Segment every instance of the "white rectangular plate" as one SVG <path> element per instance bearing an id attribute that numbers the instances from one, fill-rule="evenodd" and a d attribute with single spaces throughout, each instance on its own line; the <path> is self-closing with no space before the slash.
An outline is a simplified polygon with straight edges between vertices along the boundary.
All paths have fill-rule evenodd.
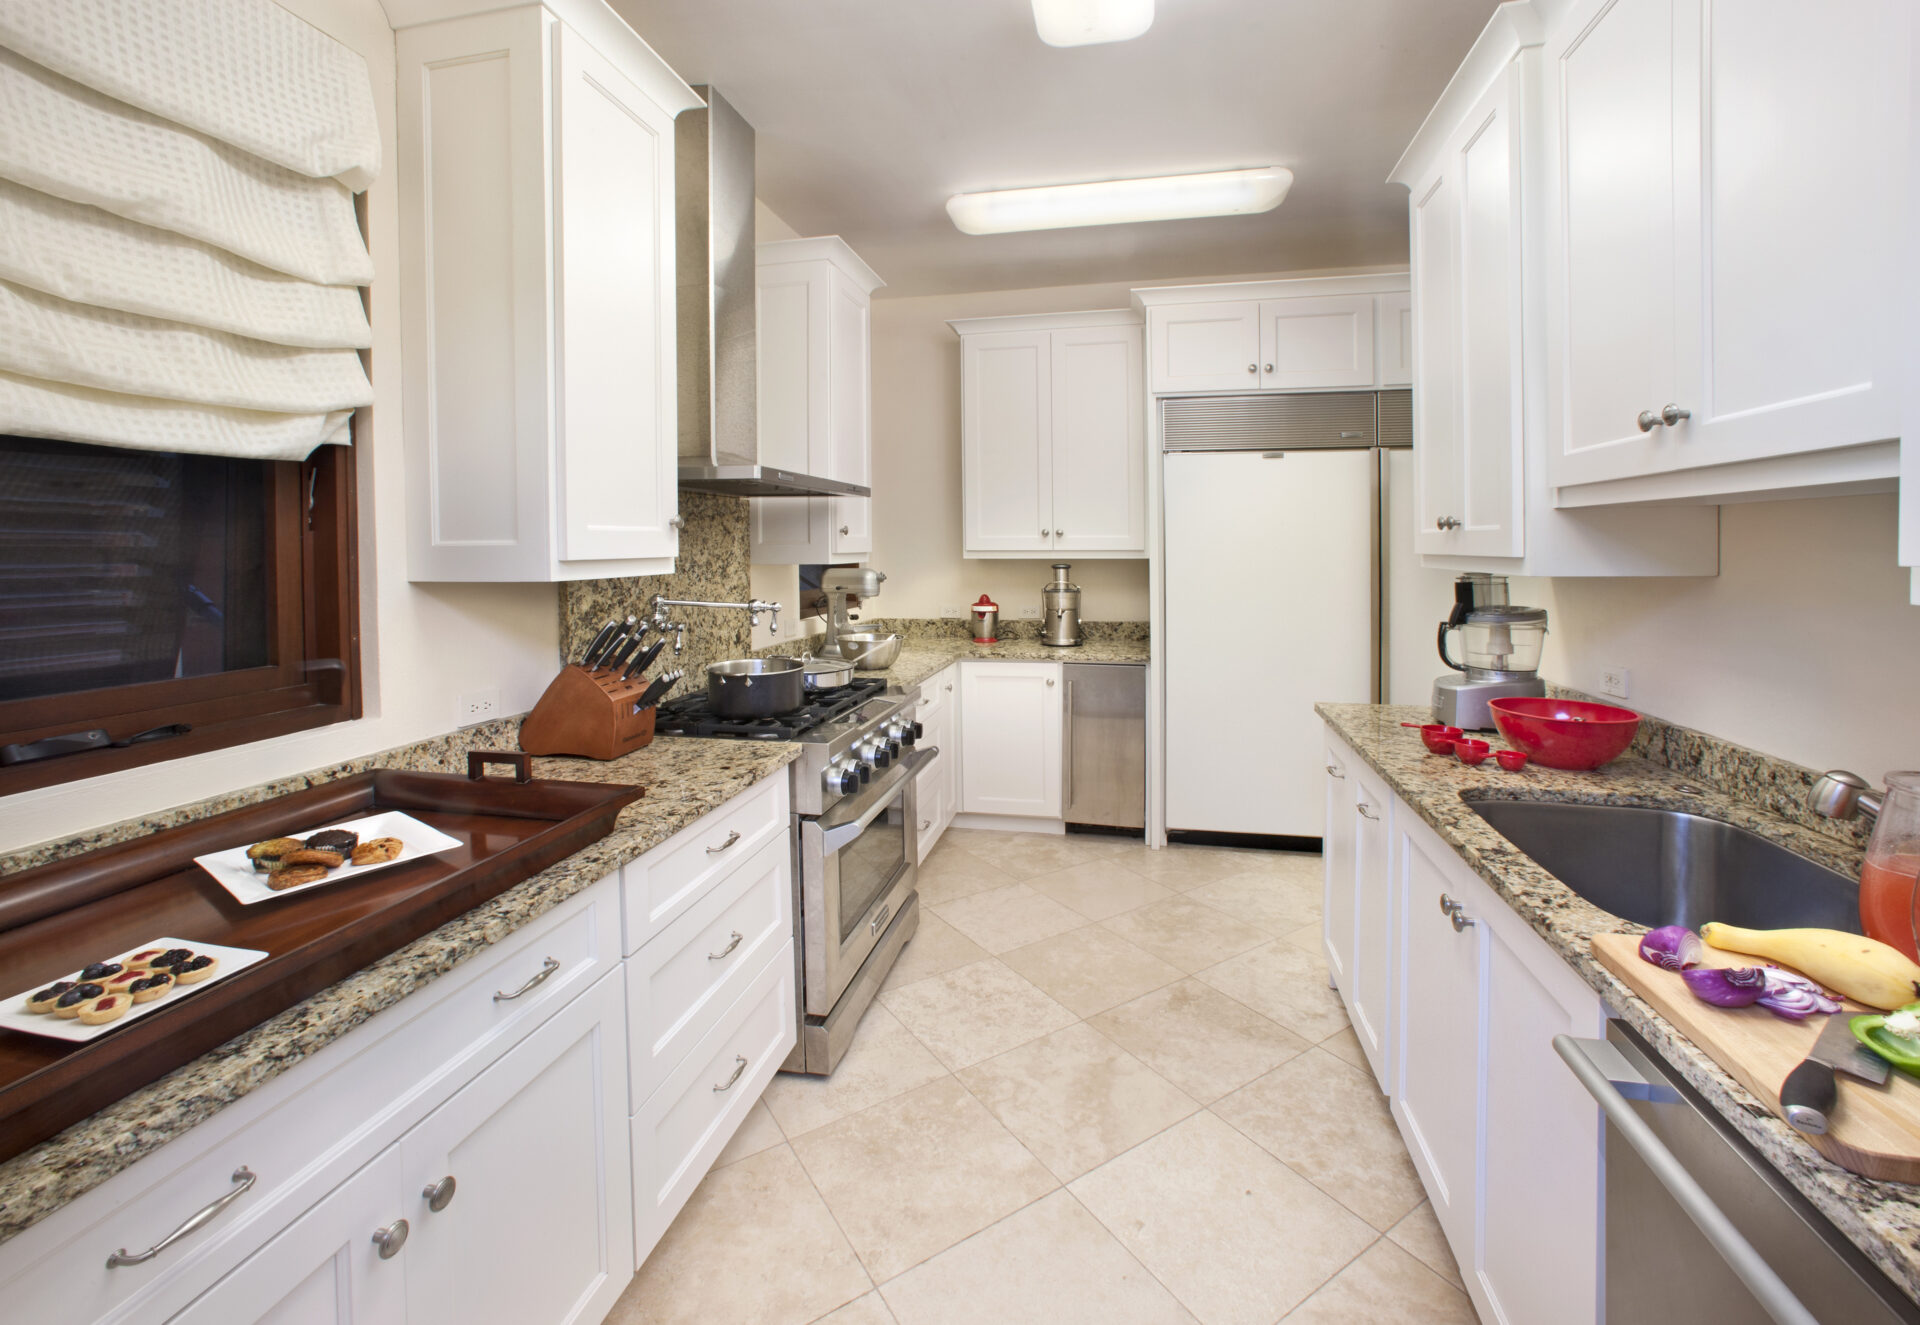
<path id="1" fill-rule="evenodd" d="M 255 870 L 245 851 L 252 843 L 194 858 L 196 862 L 242 904 L 254 904 L 294 895 L 361 876 L 460 846 L 460 841 L 400 811 L 389 811 L 366 818 L 336 823 L 321 824 L 282 836 L 305 838 L 324 828 L 341 828 L 357 833 L 362 842 L 381 837 L 393 837 L 402 841 L 406 849 L 393 861 L 357 866 L 347 863 L 314 882 L 278 891 L 267 885 L 268 876 Z"/>
<path id="2" fill-rule="evenodd" d="M 159 1000 L 132 1004 L 125 1014 L 112 1021 L 96 1025 L 85 1024 L 76 1019 L 62 1019 L 52 1013 L 35 1014 L 25 1011 L 25 1001 L 32 994 L 57 982 L 51 979 L 11 995 L 0 1009 L 0 1028 L 70 1041 L 88 1041 L 112 1032 L 154 1012 L 161 1011 L 269 956 L 266 951 L 231 947 L 164 936 L 96 960 L 121 961 L 133 953 L 155 948 L 184 948 L 218 958 L 220 964 L 212 975 L 190 985 L 177 984 Z M 78 981 L 77 971 L 56 978 Z"/>

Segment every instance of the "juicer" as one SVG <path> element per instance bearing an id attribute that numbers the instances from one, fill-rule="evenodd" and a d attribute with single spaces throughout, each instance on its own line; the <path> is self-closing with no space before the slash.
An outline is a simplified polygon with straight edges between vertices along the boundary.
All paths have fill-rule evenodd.
<path id="1" fill-rule="evenodd" d="M 1454 671 L 1435 679 L 1431 705 L 1433 721 L 1472 730 L 1493 729 L 1490 700 L 1513 697 L 1544 697 L 1546 686 L 1537 672 L 1547 632 L 1547 613 L 1542 609 L 1509 604 L 1507 577 L 1480 572 L 1461 574 L 1455 583 L 1455 602 L 1449 617 L 1440 623 L 1437 639 L 1439 658 Z M 1462 661 L 1456 661 L 1449 651 L 1449 634 L 1457 630 L 1462 634 Z"/>

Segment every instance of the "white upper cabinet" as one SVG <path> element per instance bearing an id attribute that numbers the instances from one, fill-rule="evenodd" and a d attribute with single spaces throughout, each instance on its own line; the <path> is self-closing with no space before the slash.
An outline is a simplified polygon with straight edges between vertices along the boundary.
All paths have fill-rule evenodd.
<path id="1" fill-rule="evenodd" d="M 1551 483 L 1604 487 L 1561 494 L 1572 503 L 1750 495 L 1893 477 L 1898 429 L 1898 331 L 1902 304 L 1888 284 L 1900 266 L 1910 5 L 1893 0 L 1810 7 L 1795 0 L 1581 0 L 1547 40 L 1544 114 L 1550 169 L 1547 258 L 1550 323 Z M 1829 454 L 1878 442 L 1872 453 Z"/>
<path id="2" fill-rule="evenodd" d="M 1411 387 L 1413 380 L 1413 350 L 1412 297 L 1410 292 L 1380 295 L 1377 300 L 1376 351 L 1378 385 L 1384 389 Z"/>
<path id="3" fill-rule="evenodd" d="M 1258 301 L 1168 305 L 1154 311 L 1150 379 L 1154 393 L 1237 391 L 1259 389 L 1262 318 Z"/>
<path id="4" fill-rule="evenodd" d="M 837 235 L 760 244 L 757 250 L 758 427 L 762 464 L 871 487 L 870 301 L 872 291 L 885 284 Z M 752 559 L 757 564 L 811 564 L 864 559 L 871 551 L 871 497 L 758 498 L 751 501 Z"/>
<path id="5" fill-rule="evenodd" d="M 1136 302 L 1148 308 L 1149 388 L 1155 394 L 1364 389 L 1409 383 L 1410 365 L 1404 362 L 1404 321 L 1408 308 L 1400 277 L 1381 278 L 1331 278 L 1135 291 Z M 1381 330 L 1383 318 L 1392 318 L 1392 328 Z M 1391 358 L 1380 358 L 1380 350 L 1390 348 Z"/>
<path id="6" fill-rule="evenodd" d="M 409 496 L 409 576 L 418 581 L 550 581 L 667 571 L 677 550 L 673 117 L 699 100 L 631 31 L 612 23 L 589 39 L 538 5 L 402 28 L 397 35 L 405 425 Z"/>
<path id="7" fill-rule="evenodd" d="M 1271 390 L 1325 390 L 1376 386 L 1374 343 L 1375 308 L 1372 296 L 1350 295 L 1318 298 L 1297 298 L 1262 301 L 1259 306 L 1260 332 L 1261 388 Z"/>
<path id="8" fill-rule="evenodd" d="M 987 557 L 1071 552 L 1080 556 L 1138 557 L 1145 555 L 1145 395 L 1142 385 L 1142 330 L 1137 314 L 1122 311 L 964 320 L 950 323 L 962 339 L 963 538 L 965 555 Z"/>

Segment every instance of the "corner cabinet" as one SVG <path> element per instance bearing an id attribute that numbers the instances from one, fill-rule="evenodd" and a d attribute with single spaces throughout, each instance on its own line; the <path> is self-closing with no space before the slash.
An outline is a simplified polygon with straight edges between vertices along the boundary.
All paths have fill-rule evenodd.
<path id="1" fill-rule="evenodd" d="M 590 38 L 540 5 L 416 25 L 397 31 L 403 393 L 409 498 L 409 577 L 417 581 L 556 581 L 670 571 L 678 540 L 673 118 L 701 102 L 633 32 L 611 21 Z"/>
<path id="2" fill-rule="evenodd" d="M 962 372 L 963 556 L 987 558 L 1069 553 L 1084 558 L 1146 556 L 1146 431 L 1141 318 L 1127 309 L 1087 313 L 959 320 L 948 323 L 960 335 Z"/>
<path id="3" fill-rule="evenodd" d="M 871 487 L 870 305 L 872 292 L 885 284 L 837 235 L 760 244 L 757 249 L 758 434 L 762 464 Z M 758 498 L 751 501 L 751 561 L 756 564 L 821 564 L 865 559 L 872 551 L 871 497 Z"/>

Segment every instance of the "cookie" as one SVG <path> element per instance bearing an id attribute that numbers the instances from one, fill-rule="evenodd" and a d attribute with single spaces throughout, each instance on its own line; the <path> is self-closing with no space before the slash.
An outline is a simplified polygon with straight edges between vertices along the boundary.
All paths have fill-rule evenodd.
<path id="1" fill-rule="evenodd" d="M 53 1004 L 54 1015 L 64 1019 L 71 1019 L 78 1016 L 83 1008 L 91 1005 L 93 1001 L 105 995 L 105 986 L 92 983 L 81 983 L 73 986 L 60 994 Z"/>
<path id="2" fill-rule="evenodd" d="M 265 872 L 270 871 L 278 860 L 288 852 L 301 849 L 304 844 L 300 839 L 285 837 L 266 839 L 247 848 L 247 855 L 255 870 Z"/>
<path id="3" fill-rule="evenodd" d="M 130 997 L 135 1004 L 150 1002 L 160 998 L 170 991 L 175 983 L 174 977 L 168 972 L 159 972 L 140 977 L 133 981 L 129 988 Z"/>
<path id="4" fill-rule="evenodd" d="M 305 840 L 305 846 L 310 849 L 329 851 L 344 856 L 352 852 L 359 841 L 358 835 L 352 831 L 341 829 L 331 829 L 314 833 Z"/>
<path id="5" fill-rule="evenodd" d="M 391 837 L 382 837 L 369 840 L 353 849 L 350 859 L 354 865 L 366 865 L 383 863 L 396 859 L 404 849 L 404 843 L 399 839 Z"/>
<path id="6" fill-rule="evenodd" d="M 43 1014 L 52 1011 L 56 1000 L 63 994 L 72 988 L 76 982 L 68 981 L 59 981 L 52 985 L 28 996 L 25 1002 L 26 1011 L 33 1014 Z"/>
<path id="7" fill-rule="evenodd" d="M 172 973 L 176 982 L 182 985 L 196 983 L 213 975 L 218 968 L 219 959 L 210 955 L 202 954 L 173 969 Z"/>
<path id="8" fill-rule="evenodd" d="M 269 887 L 275 891 L 291 888 L 326 878 L 330 871 L 324 865 L 307 865 L 285 866 L 270 875 L 267 881 Z"/>
<path id="9" fill-rule="evenodd" d="M 79 1020 L 84 1024 L 97 1025 L 115 1020 L 126 1013 L 131 1003 L 129 996 L 109 994 L 95 1000 L 81 1008 L 78 1013 Z"/>
<path id="10" fill-rule="evenodd" d="M 334 851 L 307 847 L 288 853 L 280 859 L 279 865 L 280 869 L 299 866 L 322 866 L 328 869 L 339 868 L 345 861 L 345 855 Z"/>

